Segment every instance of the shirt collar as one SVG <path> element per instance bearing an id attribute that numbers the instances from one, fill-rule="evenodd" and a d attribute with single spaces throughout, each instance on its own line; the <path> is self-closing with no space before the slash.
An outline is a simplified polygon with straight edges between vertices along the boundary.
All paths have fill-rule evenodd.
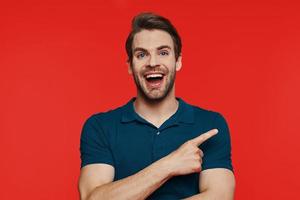
<path id="1" fill-rule="evenodd" d="M 179 103 L 179 105 L 178 109 L 174 115 L 177 115 L 173 117 L 175 117 L 175 121 L 181 123 L 179 122 L 190 124 L 194 123 L 194 113 L 193 108 L 192 106 L 188 104 L 180 98 L 176 97 Z M 145 120 L 143 119 L 135 112 L 133 102 L 135 101 L 136 97 L 131 98 L 126 105 L 123 107 L 123 110 L 121 118 L 121 122 L 127 123 L 125 122 L 140 121 L 144 121 L 145 123 Z"/>

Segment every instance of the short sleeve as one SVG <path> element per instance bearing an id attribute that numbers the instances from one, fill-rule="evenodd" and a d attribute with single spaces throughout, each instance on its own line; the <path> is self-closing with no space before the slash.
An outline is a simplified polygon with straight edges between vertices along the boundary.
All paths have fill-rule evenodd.
<path id="1" fill-rule="evenodd" d="M 100 123 L 97 119 L 95 115 L 93 115 L 86 121 L 82 129 L 80 141 L 81 164 L 81 168 L 89 164 L 102 163 L 108 164 L 113 166 L 114 164 L 113 158 L 106 135 L 105 135 Z"/>
<path id="2" fill-rule="evenodd" d="M 216 115 L 214 119 L 213 127 L 211 128 L 217 128 L 218 130 L 218 134 L 209 139 L 200 146 L 204 154 L 202 166 L 202 170 L 213 168 L 225 168 L 230 170 L 233 171 L 233 168 L 231 158 L 231 145 L 229 129 L 227 124 L 224 118 L 221 114 L 217 113 L 215 113 Z"/>

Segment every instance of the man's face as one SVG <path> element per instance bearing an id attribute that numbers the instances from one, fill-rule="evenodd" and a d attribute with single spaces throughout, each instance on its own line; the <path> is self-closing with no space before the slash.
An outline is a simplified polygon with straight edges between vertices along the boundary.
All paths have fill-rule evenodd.
<path id="1" fill-rule="evenodd" d="M 174 45 L 173 41 L 171 37 L 167 32 L 160 30 L 142 30 L 141 32 L 137 33 L 134 37 L 132 48 L 133 48 L 133 54 L 132 63 L 129 67 L 129 73 L 133 75 L 138 91 L 138 93 L 149 100 L 160 100 L 167 96 L 173 88 L 174 83 L 175 79 L 176 71 L 180 70 L 181 66 L 181 55 L 176 61 L 174 49 Z"/>

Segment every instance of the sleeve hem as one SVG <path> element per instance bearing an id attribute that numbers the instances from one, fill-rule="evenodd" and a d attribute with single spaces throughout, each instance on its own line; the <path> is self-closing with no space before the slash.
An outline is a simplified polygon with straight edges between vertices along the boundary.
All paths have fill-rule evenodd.
<path id="1" fill-rule="evenodd" d="M 234 172 L 233 167 L 232 166 L 224 165 L 209 165 L 202 167 L 202 171 L 204 171 L 208 169 L 223 168 L 227 169 L 233 172 Z"/>
<path id="2" fill-rule="evenodd" d="M 113 167 L 114 167 L 114 163 L 109 161 L 88 161 L 90 162 L 86 162 L 81 164 L 81 168 L 82 168 L 88 165 L 93 164 L 107 164 L 112 166 Z"/>

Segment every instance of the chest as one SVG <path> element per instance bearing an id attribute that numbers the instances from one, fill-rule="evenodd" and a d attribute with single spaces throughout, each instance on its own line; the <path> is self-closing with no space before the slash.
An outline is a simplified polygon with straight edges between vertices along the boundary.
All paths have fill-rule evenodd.
<path id="1" fill-rule="evenodd" d="M 146 126 L 137 126 L 133 128 L 132 126 L 123 126 L 122 128 L 118 129 L 115 138 L 114 145 L 112 151 L 115 161 L 115 178 L 116 180 L 132 175 L 139 171 L 148 166 L 152 163 L 169 154 L 181 146 L 184 142 L 197 136 L 201 133 L 201 129 L 191 125 L 178 125 L 162 129 Z"/>

